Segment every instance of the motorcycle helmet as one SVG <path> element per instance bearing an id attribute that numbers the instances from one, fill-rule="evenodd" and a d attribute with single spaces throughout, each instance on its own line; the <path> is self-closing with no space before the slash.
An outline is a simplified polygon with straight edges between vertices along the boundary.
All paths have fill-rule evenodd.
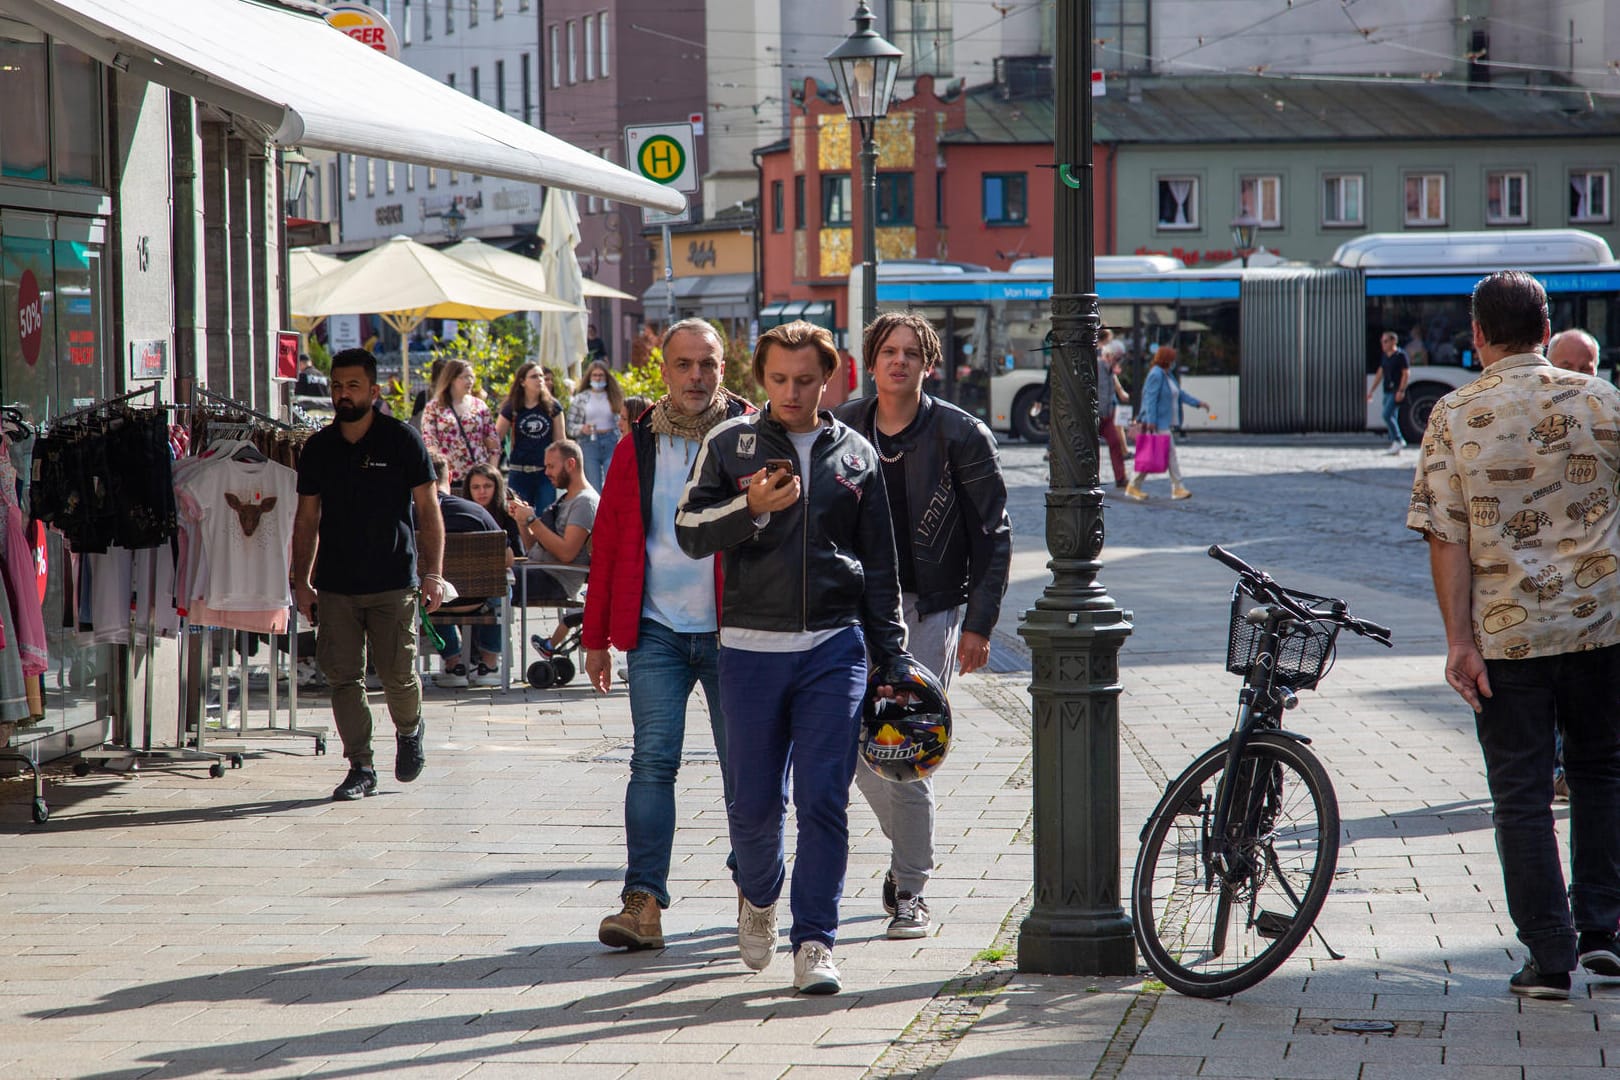
<path id="1" fill-rule="evenodd" d="M 927 669 L 906 656 L 877 666 L 872 672 L 863 704 L 859 743 L 861 761 L 880 777 L 897 782 L 915 782 L 929 777 L 944 760 L 951 741 L 952 714 L 942 685 Z M 891 686 L 897 694 L 892 698 L 879 695 L 878 689 Z"/>

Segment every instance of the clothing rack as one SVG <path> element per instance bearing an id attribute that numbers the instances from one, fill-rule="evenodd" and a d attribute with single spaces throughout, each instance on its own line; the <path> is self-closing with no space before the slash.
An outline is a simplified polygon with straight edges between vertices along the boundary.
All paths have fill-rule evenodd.
<path id="1" fill-rule="evenodd" d="M 53 425 L 68 421 L 80 416 L 94 414 L 145 395 L 154 393 L 157 388 L 156 383 L 138 390 L 132 391 L 55 417 L 49 423 Z"/>
<path id="2" fill-rule="evenodd" d="M 222 406 L 227 413 L 245 415 L 284 431 L 292 431 L 299 430 L 294 426 L 202 387 L 193 387 L 193 395 Z"/>

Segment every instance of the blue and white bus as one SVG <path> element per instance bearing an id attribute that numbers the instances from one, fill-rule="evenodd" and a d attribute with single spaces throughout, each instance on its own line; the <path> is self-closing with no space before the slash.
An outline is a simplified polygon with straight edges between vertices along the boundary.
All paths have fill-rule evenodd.
<path id="1" fill-rule="evenodd" d="M 1125 382 L 1139 387 L 1152 353 L 1161 344 L 1177 348 L 1185 387 L 1210 404 L 1216 420 L 1189 413 L 1186 425 L 1249 431 L 1354 431 L 1381 427 L 1380 401 L 1364 402 L 1369 374 L 1375 369 L 1382 331 L 1396 331 L 1414 364 L 1401 424 L 1408 441 L 1419 438 L 1429 411 L 1441 396 L 1472 378 L 1478 369 L 1469 335 L 1468 297 L 1481 275 L 1509 266 L 1533 271 L 1548 289 L 1553 329 L 1585 328 L 1604 346 L 1604 369 L 1611 372 L 1620 354 L 1620 267 L 1602 238 L 1577 230 L 1522 230 L 1509 232 L 1369 234 L 1340 246 L 1331 265 L 1282 264 L 1270 267 L 1190 269 L 1165 256 L 1099 257 L 1095 265 L 1102 320 L 1126 346 Z M 996 430 L 1040 442 L 1046 437 L 1042 402 L 1052 280 L 1050 259 L 1028 259 L 1001 273 L 966 264 L 888 262 L 879 266 L 878 308 L 920 311 L 936 325 L 946 346 L 946 359 L 928 389 L 980 416 Z"/>

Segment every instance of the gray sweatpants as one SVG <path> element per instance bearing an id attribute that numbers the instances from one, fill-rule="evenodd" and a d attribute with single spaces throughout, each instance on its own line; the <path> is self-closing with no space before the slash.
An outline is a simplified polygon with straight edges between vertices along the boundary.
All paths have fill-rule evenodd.
<path id="1" fill-rule="evenodd" d="M 891 868 L 899 891 L 921 896 L 934 866 L 935 802 L 931 778 L 903 784 L 882 778 L 861 763 L 855 771 L 856 784 L 876 815 L 883 833 L 891 843 Z M 916 594 L 903 593 L 903 620 L 908 628 L 907 649 L 913 657 L 935 674 L 947 691 L 954 671 L 960 628 L 961 607 L 921 616 L 916 612 Z"/>

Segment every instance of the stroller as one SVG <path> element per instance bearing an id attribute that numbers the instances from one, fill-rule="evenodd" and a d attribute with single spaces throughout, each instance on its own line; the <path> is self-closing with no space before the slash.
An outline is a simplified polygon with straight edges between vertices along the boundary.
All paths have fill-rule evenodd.
<path id="1" fill-rule="evenodd" d="M 564 614 L 559 622 L 569 630 L 564 640 L 553 647 L 547 637 L 539 634 L 531 635 L 530 644 L 542 656 L 528 666 L 526 677 L 529 685 L 537 689 L 547 689 L 568 684 L 578 672 L 570 654 L 579 648 L 582 637 L 583 610 L 574 610 Z"/>

